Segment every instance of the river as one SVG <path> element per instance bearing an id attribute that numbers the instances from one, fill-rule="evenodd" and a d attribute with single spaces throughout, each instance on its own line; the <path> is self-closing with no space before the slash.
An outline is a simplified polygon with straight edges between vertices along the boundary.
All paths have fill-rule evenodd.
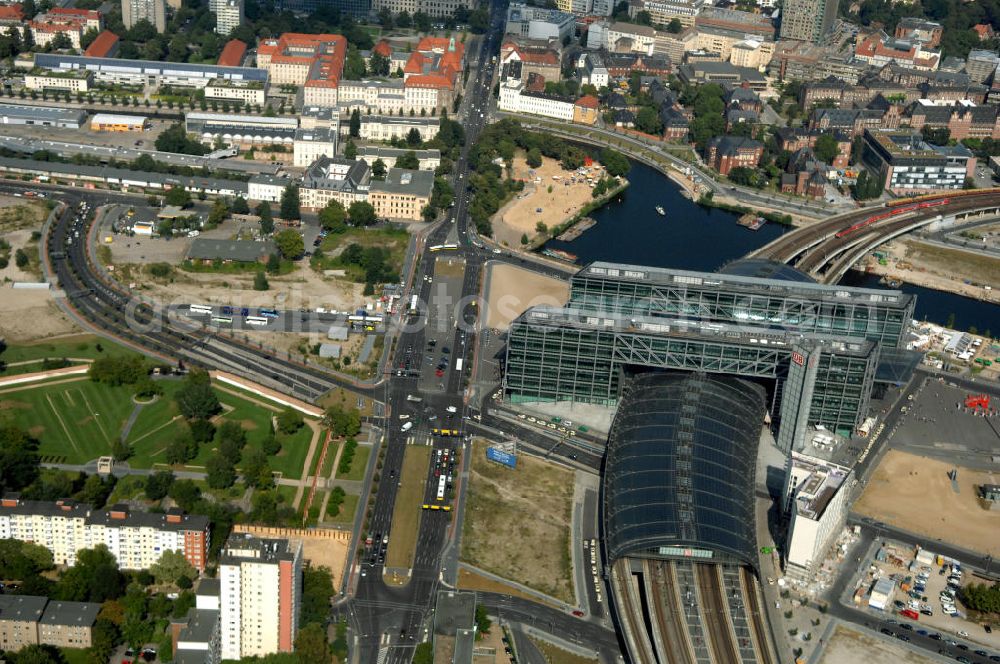
<path id="1" fill-rule="evenodd" d="M 634 161 L 628 176 L 631 184 L 618 198 L 590 215 L 599 223 L 573 242 L 550 241 L 544 246 L 576 254 L 580 265 L 599 260 L 630 264 L 712 271 L 766 244 L 790 229 L 778 224 L 768 223 L 756 232 L 736 224 L 737 214 L 700 206 L 682 195 L 680 187 L 654 169 Z M 974 326 L 980 331 L 1000 332 L 1000 306 L 945 292 L 904 284 L 899 290 L 917 295 L 916 318 L 944 324 L 953 313 L 956 327 L 961 330 Z M 884 289 L 875 276 L 851 272 L 844 279 L 845 284 Z M 661 216 L 654 210 L 658 204 L 666 210 L 666 216 Z"/>

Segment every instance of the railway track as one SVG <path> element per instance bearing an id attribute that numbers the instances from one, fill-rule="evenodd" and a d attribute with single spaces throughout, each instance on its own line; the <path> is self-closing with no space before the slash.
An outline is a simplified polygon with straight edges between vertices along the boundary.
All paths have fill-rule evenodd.
<path id="1" fill-rule="evenodd" d="M 697 564 L 695 568 L 701 614 L 714 664 L 743 664 L 730 626 L 727 605 L 723 592 L 722 582 L 719 567 L 714 564 Z"/>
<path id="2" fill-rule="evenodd" d="M 338 381 L 315 370 L 266 356 L 235 341 L 224 340 L 202 330 L 180 328 L 166 317 L 164 313 L 136 300 L 113 284 L 106 282 L 93 272 L 86 254 L 84 240 L 89 232 L 89 224 L 77 229 L 81 240 L 67 247 L 66 240 L 70 237 L 73 212 L 68 206 L 53 225 L 45 239 L 46 257 L 71 308 L 91 325 L 107 333 L 170 361 L 180 359 L 197 366 L 225 369 L 260 382 L 266 381 L 295 396 L 311 401 L 338 385 Z"/>
<path id="3" fill-rule="evenodd" d="M 656 620 L 656 625 L 664 646 L 660 650 L 664 657 L 663 664 L 696 664 L 694 653 L 686 626 L 682 619 L 682 605 L 673 563 L 665 561 L 646 561 L 652 609 Z"/>
<path id="4" fill-rule="evenodd" d="M 622 603 L 617 609 L 621 619 L 620 623 L 625 633 L 623 637 L 635 647 L 633 651 L 641 662 L 652 664 L 661 664 L 656 656 L 655 648 L 645 628 L 643 618 L 643 609 L 627 560 L 623 558 L 615 563 L 612 569 L 612 585 L 617 587 L 616 597 Z"/>
<path id="5" fill-rule="evenodd" d="M 751 636 L 758 663 L 763 664 L 778 664 L 772 637 L 762 604 L 759 590 L 752 573 L 747 567 L 740 567 L 740 574 L 741 585 L 747 614 L 751 627 Z"/>

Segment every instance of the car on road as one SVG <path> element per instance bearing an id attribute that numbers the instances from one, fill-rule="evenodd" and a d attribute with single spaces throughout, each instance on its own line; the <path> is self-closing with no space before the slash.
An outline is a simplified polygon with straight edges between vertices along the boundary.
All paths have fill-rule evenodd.
<path id="1" fill-rule="evenodd" d="M 572 615 L 578 617 L 582 617 L 585 615 L 583 611 L 578 610 L 574 610 L 573 612 L 572 610 Z"/>

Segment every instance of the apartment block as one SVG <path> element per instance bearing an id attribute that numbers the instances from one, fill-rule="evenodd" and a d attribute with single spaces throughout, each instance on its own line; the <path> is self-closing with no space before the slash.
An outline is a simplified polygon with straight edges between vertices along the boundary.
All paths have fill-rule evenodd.
<path id="1" fill-rule="evenodd" d="M 215 30 L 217 34 L 227 36 L 244 22 L 244 4 L 243 0 L 228 0 L 221 4 L 216 12 L 216 26 Z"/>
<path id="2" fill-rule="evenodd" d="M 839 2 L 835 0 L 787 0 L 782 11 L 780 30 L 780 37 L 784 40 L 795 40 L 819 43 L 832 29 L 835 21 Z"/>
<path id="3" fill-rule="evenodd" d="M 92 629 L 101 607 L 98 603 L 62 601 L 50 601 L 45 597 L 20 595 L 0 595 L 0 651 L 15 652 L 29 645 L 41 644 L 64 648 L 89 648 L 92 643 Z"/>
<path id="4" fill-rule="evenodd" d="M 252 535 L 233 533 L 227 542 L 220 557 L 219 574 L 220 581 L 221 657 L 226 660 L 281 652 L 292 652 L 297 631 L 301 599 L 302 545 L 287 540 L 258 538 Z"/>
<path id="5" fill-rule="evenodd" d="M 372 180 L 368 198 L 379 218 L 410 221 L 421 221 L 424 208 L 429 205 L 434 183 L 433 172 L 422 170 L 417 171 L 404 169 L 390 168 L 384 181 Z"/>
<path id="6" fill-rule="evenodd" d="M 960 144 L 952 146 L 935 146 L 924 142 L 919 134 L 899 131 L 880 131 L 866 130 L 864 134 L 862 160 L 867 167 L 879 175 L 885 189 L 895 194 L 922 193 L 949 190 L 959 190 L 963 188 L 966 178 L 971 178 L 975 171 L 976 159 L 972 152 Z"/>
<path id="7" fill-rule="evenodd" d="M 316 160 L 304 173 L 300 190 L 301 207 L 311 209 L 322 209 L 331 200 L 337 200 L 346 208 L 353 202 L 367 200 L 371 179 L 371 173 L 367 164 L 361 160 L 351 160 L 334 157 L 324 156 Z"/>
<path id="8" fill-rule="evenodd" d="M 166 25 L 166 5 L 165 0 L 122 0 L 122 21 L 127 29 L 131 29 L 138 21 L 145 19 L 149 21 L 159 33 L 164 33 Z"/>
<path id="9" fill-rule="evenodd" d="M 46 46 L 60 34 L 65 35 L 74 49 L 80 49 L 82 36 L 89 30 L 93 29 L 99 31 L 103 29 L 103 18 L 100 12 L 93 10 L 86 10 L 59 8 L 54 8 L 49 11 L 34 18 L 29 25 L 35 45 L 41 47 Z"/>
<path id="10" fill-rule="evenodd" d="M 31 542 L 45 547 L 53 553 L 54 563 L 61 565 L 74 565 L 77 550 L 93 548 L 99 544 L 105 544 L 123 569 L 148 569 L 167 550 L 183 553 L 190 564 L 200 571 L 204 571 L 210 542 L 210 522 L 206 516 L 186 515 L 178 510 L 170 510 L 165 515 L 134 511 L 123 505 L 97 511 L 86 505 L 67 500 L 53 502 L 23 500 L 16 494 L 9 494 L 0 499 L 0 538 Z"/>

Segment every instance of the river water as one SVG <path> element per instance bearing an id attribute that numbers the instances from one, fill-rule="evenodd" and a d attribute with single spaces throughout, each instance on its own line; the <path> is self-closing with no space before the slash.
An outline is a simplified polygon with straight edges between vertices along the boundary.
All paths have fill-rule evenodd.
<path id="1" fill-rule="evenodd" d="M 577 255 L 580 266 L 598 260 L 630 264 L 708 271 L 713 271 L 778 237 L 790 229 L 770 222 L 756 232 L 736 224 L 739 215 L 716 209 L 702 207 L 682 195 L 680 187 L 655 170 L 635 161 L 628 177 L 632 185 L 618 198 L 590 215 L 599 223 L 573 242 L 549 241 L 545 247 L 564 250 Z M 1000 331 L 1000 306 L 941 291 L 905 284 L 899 290 L 917 295 L 916 318 L 943 324 L 953 313 L 958 330 L 974 326 L 981 332 L 988 329 L 995 334 Z M 884 289 L 875 276 L 851 272 L 844 279 L 845 284 Z M 655 209 L 658 204 L 666 210 L 666 216 L 660 216 Z"/>

